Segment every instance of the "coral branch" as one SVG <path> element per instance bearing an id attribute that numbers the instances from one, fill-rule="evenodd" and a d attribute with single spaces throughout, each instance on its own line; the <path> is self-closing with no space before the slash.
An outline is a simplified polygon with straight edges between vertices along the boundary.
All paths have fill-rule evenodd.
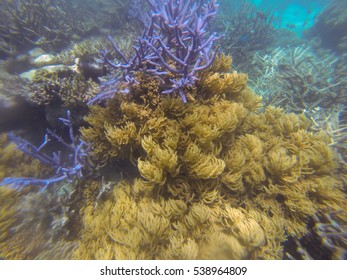
<path id="1" fill-rule="evenodd" d="M 104 57 L 104 62 L 110 66 L 116 73 L 117 78 L 110 84 L 103 86 L 102 92 L 95 98 L 89 102 L 90 104 L 113 96 L 113 92 L 117 91 L 121 82 L 136 83 L 134 72 L 139 71 L 160 77 L 163 82 L 163 94 L 178 92 L 184 102 L 186 102 L 185 89 L 194 85 L 196 80 L 196 73 L 209 67 L 215 59 L 217 50 L 213 50 L 213 43 L 222 37 L 213 34 L 207 37 L 205 28 L 210 20 L 217 13 L 218 5 L 215 0 L 207 1 L 178 0 L 180 1 L 169 0 L 159 1 L 147 0 L 150 9 L 146 16 L 141 16 L 140 19 L 146 19 L 144 22 L 144 31 L 142 37 L 138 39 L 135 46 L 136 53 L 128 59 L 121 51 L 115 42 L 110 38 L 112 44 L 116 52 L 124 63 L 114 63 L 109 60 L 106 52 L 103 53 Z M 138 2 L 134 3 L 134 10 L 139 11 Z M 118 79 L 121 75 L 122 79 Z"/>
<path id="2" fill-rule="evenodd" d="M 71 180 L 83 177 L 82 169 L 87 167 L 90 163 L 88 156 L 89 145 L 76 137 L 73 130 L 71 115 L 69 111 L 67 111 L 67 119 L 61 118 L 60 119 L 69 130 L 69 136 L 71 143 L 68 143 L 55 133 L 49 130 L 47 130 L 44 141 L 39 147 L 36 147 L 27 141 L 10 133 L 9 136 L 10 140 L 13 141 L 22 152 L 38 160 L 44 164 L 56 170 L 55 175 L 47 179 L 25 178 L 10 178 L 12 177 L 5 178 L 0 182 L 0 186 L 9 185 L 16 189 L 31 185 L 38 185 L 46 187 L 65 180 Z M 51 140 L 55 140 L 63 145 L 67 150 L 68 154 L 67 159 L 62 160 L 60 151 L 54 153 L 50 156 L 45 154 L 43 151 L 46 146 Z"/>

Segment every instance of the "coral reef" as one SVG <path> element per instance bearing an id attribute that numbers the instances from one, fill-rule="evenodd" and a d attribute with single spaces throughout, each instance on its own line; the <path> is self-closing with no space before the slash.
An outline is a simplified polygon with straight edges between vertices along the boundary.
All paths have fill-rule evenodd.
<path id="1" fill-rule="evenodd" d="M 99 207 L 88 206 L 84 211 L 84 217 L 85 227 L 82 233 L 81 241 L 74 257 L 78 259 L 246 259 L 251 258 L 255 251 L 265 243 L 265 236 L 261 227 L 252 216 L 242 211 L 221 203 L 221 198 L 215 193 L 216 197 L 208 203 L 200 201 L 188 203 L 180 199 L 168 198 L 154 199 L 150 197 L 134 195 L 134 189 L 139 188 L 144 190 L 151 185 L 138 179 L 133 186 L 123 182 L 115 186 L 112 196 Z M 267 219 L 264 215 L 262 218 Z"/>
<path id="2" fill-rule="evenodd" d="M 0 45 L 0 55 L 13 55 L 29 45 L 34 46 L 41 46 L 47 48 L 56 48 L 64 44 L 75 35 L 80 34 L 84 34 L 88 29 L 87 25 L 83 22 L 85 14 L 81 13 L 82 9 L 81 5 L 70 1 L 49 1 L 45 0 L 19 1 L 14 2 L 5 0 L 1 2 L 1 19 L 0 26 L 1 30 Z"/>
<path id="3" fill-rule="evenodd" d="M 26 80 L 21 82 L 26 92 L 22 96 L 25 106 L 36 109 L 34 111 L 42 111 L 44 115 L 43 118 L 49 125 L 56 128 L 61 127 L 61 122 L 57 119 L 66 116 L 66 110 L 70 110 L 74 116 L 74 125 L 81 125 L 83 116 L 88 112 L 88 108 L 86 102 L 97 94 L 99 87 L 95 80 L 103 73 L 103 68 L 91 63 L 85 63 L 76 57 L 75 65 L 54 65 L 45 66 L 41 68 L 33 70 L 34 72 L 30 74 L 30 81 Z"/>
<path id="4" fill-rule="evenodd" d="M 19 53 L 24 51 L 31 47 L 38 46 L 48 50 L 60 51 L 62 47 L 67 46 L 71 40 L 78 41 L 82 37 L 93 33 L 97 30 L 101 31 L 105 26 L 122 26 L 127 20 L 127 10 L 129 5 L 129 1 L 120 0 L 116 1 L 92 1 L 88 0 L 83 2 L 76 0 L 67 1 L 49 0 L 34 0 L 26 1 L 22 0 L 16 1 L 5 0 L 0 2 L 0 57 L 14 56 Z"/>
<path id="5" fill-rule="evenodd" d="M 219 37 L 207 31 L 206 23 L 214 16 L 217 6 L 216 1 L 161 1 L 147 0 L 148 14 L 138 11 L 138 1 L 132 1 L 132 15 L 140 18 L 145 30 L 135 46 L 135 55 L 128 56 L 111 37 L 112 53 L 103 52 L 104 64 L 98 73 L 85 72 L 94 69 L 97 42 L 82 42 L 58 58 L 69 67 L 74 62 L 78 68 L 55 73 L 39 72 L 31 84 L 35 105 L 57 107 L 65 112 L 66 107 L 85 107 L 85 100 L 103 101 L 91 107 L 81 130 L 81 138 L 76 136 L 70 112 L 66 119 L 58 118 L 69 132 L 65 134 L 49 130 L 42 145 L 36 146 L 18 136 L 8 134 L 24 153 L 17 150 L 5 136 L 0 136 L 0 175 L 3 180 L 0 189 L 0 257 L 7 259 L 248 259 L 318 258 L 333 259 L 344 258 L 346 250 L 347 178 L 344 161 L 330 148 L 345 143 L 344 128 L 333 132 L 333 139 L 327 131 L 315 129 L 315 120 L 308 115 L 320 110 L 316 107 L 330 108 L 330 100 L 320 96 L 321 91 L 340 102 L 344 97 L 340 82 L 329 80 L 333 63 L 317 63 L 308 56 L 305 48 L 290 49 L 290 58 L 284 58 L 285 50 L 277 50 L 268 63 L 258 56 L 263 71 L 258 76 L 259 80 L 249 80 L 248 75 L 231 70 L 232 60 L 230 56 L 217 53 L 212 44 Z M 258 97 L 253 91 L 274 90 L 279 81 L 282 89 L 295 96 L 286 109 L 271 106 L 265 93 Z M 255 12 L 248 19 L 250 25 L 270 28 L 271 16 Z M 94 100 L 94 85 L 105 69 L 113 71 L 113 78 L 102 86 L 103 90 Z M 56 152 L 58 145 L 47 146 L 50 138 L 68 150 L 65 154 Z M 247 43 L 252 34 L 240 33 L 237 40 Z M 59 180 L 55 188 L 39 188 L 35 184 L 46 186 Z M 283 105 L 278 98 L 272 105 Z M 94 170 L 93 177 L 83 171 Z M 240 14 L 239 23 L 245 19 Z"/>
<path id="6" fill-rule="evenodd" d="M 16 136 L 12 133 L 9 133 L 9 138 L 17 147 L 20 151 L 33 158 L 38 160 L 43 164 L 55 170 L 55 174 L 46 179 L 39 179 L 31 177 L 6 177 L 0 182 L 0 186 L 8 185 L 14 188 L 19 189 L 25 186 L 38 185 L 46 187 L 60 182 L 66 180 L 69 182 L 83 177 L 83 169 L 87 169 L 90 163 L 88 156 L 89 145 L 88 145 L 77 137 L 74 134 L 71 113 L 67 110 L 67 119 L 60 118 L 60 121 L 65 125 L 68 130 L 69 140 L 67 141 L 52 131 L 48 130 L 42 143 L 37 147 L 22 138 Z M 59 143 L 64 147 L 66 155 L 62 156 L 62 151 L 53 152 L 51 156 L 47 155 L 45 150 L 49 144 L 53 140 Z"/>
<path id="7" fill-rule="evenodd" d="M 68 232 L 64 226 L 67 219 L 61 205 L 57 204 L 57 196 L 48 193 L 36 192 L 20 192 L 2 187 L 0 190 L 0 222 L 1 226 L 0 237 L 0 257 L 4 259 L 17 259 L 21 260 L 26 259 L 67 259 L 72 258 L 72 253 L 76 246 L 76 242 L 70 240 L 67 236 Z"/>
<path id="8" fill-rule="evenodd" d="M 336 108 L 342 105 L 346 97 L 346 93 L 344 89 L 346 85 L 345 78 L 336 76 L 338 58 L 331 54 L 327 54 L 323 57 L 319 56 L 308 46 L 303 45 L 295 48 L 276 48 L 270 54 L 263 56 L 256 55 L 253 61 L 253 65 L 249 66 L 250 69 L 256 69 L 257 73 L 250 73 L 251 76 L 256 78 L 251 85 L 255 91 L 260 93 L 265 99 L 267 105 L 279 106 L 286 109 L 289 112 L 302 113 L 306 112 L 310 114 L 317 108 L 327 109 L 332 108 Z"/>
<path id="9" fill-rule="evenodd" d="M 247 77 L 243 74 L 225 72 L 230 68 L 231 59 L 221 55 L 209 69 L 200 74 L 197 86 L 187 93 L 191 101 L 185 104 L 178 98 L 156 94 L 161 82 L 149 77 L 129 95 L 118 95 L 104 107 L 94 106 L 86 119 L 90 126 L 81 130 L 84 139 L 90 143 L 96 159 L 104 165 L 120 157 L 132 162 L 137 166 L 140 177 L 132 182 L 122 182 L 114 188 L 113 195 L 104 201 L 100 207 L 86 207 L 84 214 L 84 227 L 76 254 L 77 258 L 125 259 L 178 258 L 234 258 L 279 259 L 283 257 L 283 245 L 289 237 L 299 240 L 304 237 L 320 233 L 315 227 L 309 227 L 309 223 L 324 213 L 346 211 L 346 201 L 344 191 L 344 180 L 337 173 L 335 156 L 328 146 L 328 139 L 325 135 L 306 132 L 311 123 L 302 115 L 286 114 L 280 109 L 269 107 L 263 112 L 259 111 L 262 102 L 246 85 Z M 240 229 L 235 230 L 232 215 L 240 215 L 246 224 L 240 225 Z M 230 221 L 221 223 L 220 216 Z M 225 248 L 222 253 L 216 248 Z M 221 211 L 227 215 L 215 214 Z M 200 214 L 196 217 L 195 208 Z"/>
<path id="10" fill-rule="evenodd" d="M 188 102 L 185 93 L 185 88 L 194 86 L 197 73 L 208 68 L 213 62 L 217 53 L 213 46 L 214 42 L 220 38 L 214 33 L 209 36 L 206 32 L 206 28 L 208 24 L 217 12 L 218 6 L 215 0 L 207 1 L 201 1 L 197 3 L 190 0 L 176 2 L 171 0 L 159 1 L 146 0 L 150 7 L 149 11 L 143 14 L 143 32 L 134 45 L 135 53 L 127 58 L 110 35 L 109 38 L 119 58 L 119 61 L 113 62 L 107 57 L 107 51 L 103 51 L 103 58 L 106 64 L 114 70 L 114 77 L 105 84 L 100 94 L 89 102 L 91 104 L 113 97 L 115 89 L 123 87 L 126 92 L 128 84 L 135 84 L 139 82 L 134 75 L 135 72 L 143 72 L 153 76 L 162 81 L 161 85 L 163 89 L 161 93 L 166 94 L 178 93 L 184 102 Z"/>
<path id="11" fill-rule="evenodd" d="M 270 45 L 274 40 L 273 34 L 275 29 L 273 25 L 274 21 L 274 17 L 273 13 L 259 10 L 246 1 L 245 1 L 237 8 L 237 12 L 233 11 L 228 13 L 223 13 L 224 8 L 223 3 L 221 5 L 223 8 L 213 26 L 225 34 L 224 38 L 221 41 L 221 47 L 222 51 L 232 56 L 237 67 L 238 67 L 242 64 L 247 64 L 249 60 L 247 60 L 254 51 L 263 49 Z M 230 5 L 228 3 L 224 5 Z"/>
<path id="12" fill-rule="evenodd" d="M 35 105 L 43 105 L 47 106 L 49 105 L 56 106 L 55 103 L 61 104 L 64 108 L 73 109 L 77 107 L 86 107 L 86 103 L 90 98 L 94 97 L 98 90 L 98 84 L 91 79 L 86 79 L 83 73 L 73 71 L 68 68 L 66 68 L 59 71 L 50 72 L 44 69 L 37 72 L 34 76 L 32 81 L 28 85 L 29 93 L 26 97 L 29 102 Z"/>
<path id="13" fill-rule="evenodd" d="M 65 65 L 74 65 L 76 58 L 86 63 L 94 63 L 95 58 L 99 55 L 101 49 L 109 48 L 111 47 L 107 40 L 99 38 L 90 38 L 77 43 L 73 43 L 71 47 L 63 51 L 56 56 L 57 61 Z"/>
<path id="14" fill-rule="evenodd" d="M 34 159 L 29 156 L 24 154 L 18 149 L 14 143 L 9 143 L 8 136 L 4 134 L 0 134 L 0 149 L 1 153 L 0 160 L 0 177 L 2 178 L 10 176 L 19 177 L 27 177 L 25 176 L 39 177 L 46 174 L 50 169 L 40 164 L 38 160 Z"/>
<path id="15" fill-rule="evenodd" d="M 100 50 L 112 50 L 112 45 L 110 41 L 103 38 L 94 37 L 82 41 L 78 43 L 74 43 L 69 49 L 65 50 L 56 56 L 58 62 L 68 67 L 73 68 L 86 79 L 90 78 L 97 83 L 101 77 L 104 76 L 107 65 L 100 63 Z M 136 31 L 129 25 L 125 25 L 125 27 L 121 28 L 118 33 L 112 36 L 113 40 L 116 41 L 120 51 L 126 55 L 127 57 L 131 55 L 132 43 L 135 39 L 137 35 Z M 108 52 L 108 58 L 112 60 L 116 58 L 117 54 L 114 50 L 113 51 Z"/>
<path id="16" fill-rule="evenodd" d="M 347 8 L 347 3 L 342 0 L 334 0 L 321 12 L 315 20 L 314 26 L 306 32 L 306 36 L 315 38 L 318 40 L 320 47 L 332 49 L 334 51 L 342 54 L 347 52 L 347 33 L 346 29 L 347 21 L 347 16 L 345 12 Z"/>
<path id="17" fill-rule="evenodd" d="M 1 259 L 71 259 L 73 251 L 77 244 L 75 240 L 78 229 L 78 220 L 74 215 L 77 206 L 81 204 L 73 195 L 69 194 L 71 186 L 65 184 L 59 188 L 59 191 L 44 191 L 34 186 L 29 186 L 21 190 L 10 188 L 6 186 L 0 187 L 0 255 Z M 0 134 L 0 178 L 11 176 L 22 177 L 36 177 L 38 178 L 46 176 L 53 171 L 38 160 L 33 158 L 18 150 L 14 143 L 9 143 L 7 135 Z M 88 191 L 92 189 L 92 181 L 89 185 Z M 76 190 L 80 187 L 75 186 Z"/>
<path id="18" fill-rule="evenodd" d="M 264 106 L 279 106 L 283 108 L 288 112 L 303 113 L 312 121 L 312 125 L 309 130 L 318 131 L 323 131 L 330 139 L 330 145 L 336 149 L 341 156 L 342 162 L 346 162 L 347 151 L 346 142 L 346 125 L 345 106 L 347 81 L 345 77 L 345 73 L 343 59 L 327 51 L 318 53 L 308 46 L 303 45 L 295 48 L 276 48 L 271 53 L 262 56 L 258 54 L 254 55 L 252 63 L 249 63 L 247 69 L 251 78 L 249 84 L 253 90 L 260 94 L 263 98 Z"/>

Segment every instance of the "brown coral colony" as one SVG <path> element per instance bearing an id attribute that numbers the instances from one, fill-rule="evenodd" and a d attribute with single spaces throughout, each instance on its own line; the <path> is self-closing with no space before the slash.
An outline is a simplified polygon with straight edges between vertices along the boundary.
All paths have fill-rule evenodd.
<path id="1" fill-rule="evenodd" d="M 78 258 L 173 258 L 259 258 L 270 259 L 283 257 L 283 246 L 287 235 L 299 239 L 315 230 L 308 227 L 309 221 L 328 211 L 338 212 L 345 209 L 346 204 L 343 192 L 344 183 L 342 178 L 336 175 L 334 156 L 327 145 L 327 140 L 323 135 L 308 133 L 309 121 L 301 115 L 286 114 L 279 108 L 269 108 L 260 113 L 261 99 L 246 86 L 247 77 L 243 74 L 219 72 L 230 68 L 231 59 L 222 55 L 218 57 L 210 69 L 202 74 L 196 87 L 190 91 L 191 101 L 185 105 L 176 97 L 160 95 L 153 105 L 147 93 L 140 99 L 141 93 L 137 92 L 137 98 L 123 101 L 112 100 L 106 108 L 95 106 L 87 119 L 91 127 L 82 129 L 82 136 L 92 144 L 95 156 L 102 161 L 111 161 L 119 156 L 129 160 L 137 165 L 140 177 L 131 182 L 123 182 L 116 186 L 109 205 L 102 207 L 93 214 L 92 207 L 87 213 L 91 216 L 85 224 L 84 234 L 91 234 L 91 227 L 99 230 L 80 240 L 77 252 Z M 101 228 L 106 214 L 112 222 L 118 220 L 115 215 L 127 215 L 125 226 L 122 221 Z M 179 203 L 185 210 L 177 214 L 174 209 L 166 210 L 173 203 Z M 102 239 L 106 243 L 97 245 L 90 240 L 102 240 L 101 236 L 112 234 L 111 239 Z M 94 255 L 97 248 L 109 248 L 101 255 Z M 156 223 L 160 225 L 170 224 L 174 227 L 155 228 Z M 144 212 L 149 228 L 143 228 Z M 128 229 L 134 233 L 129 241 Z M 235 220 L 235 215 L 245 216 Z M 115 109 L 118 103 L 119 113 Z M 198 215 L 195 219 L 190 215 Z M 222 252 L 218 248 L 224 248 Z"/>

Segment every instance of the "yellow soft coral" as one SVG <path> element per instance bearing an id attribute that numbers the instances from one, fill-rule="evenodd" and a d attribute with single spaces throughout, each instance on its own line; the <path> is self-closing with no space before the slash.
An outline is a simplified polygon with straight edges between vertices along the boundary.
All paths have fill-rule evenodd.
<path id="1" fill-rule="evenodd" d="M 115 189 L 108 209 L 102 207 L 98 210 L 87 208 L 85 214 L 89 217 L 83 231 L 86 237 L 81 240 L 77 256 L 83 258 L 189 258 L 241 258 L 278 259 L 283 257 L 283 244 L 288 236 L 296 240 L 310 234 L 317 236 L 317 229 L 309 226 L 311 222 L 324 213 L 346 211 L 346 200 L 343 191 L 346 181 L 338 172 L 335 156 L 330 149 L 326 137 L 309 131 L 310 123 L 303 115 L 287 114 L 280 108 L 268 107 L 260 112 L 261 100 L 246 84 L 248 76 L 237 72 L 229 73 L 231 58 L 220 56 L 212 66 L 201 74 L 195 87 L 187 89 L 188 103 L 184 105 L 178 97 L 158 94 L 158 81 L 152 79 L 146 80 L 146 75 L 138 74 L 144 83 L 133 88 L 134 95 L 120 101 L 116 98 L 104 108 L 96 107 L 86 119 L 91 127 L 82 131 L 86 140 L 90 142 L 97 157 L 108 160 L 119 156 L 117 152 L 122 151 L 122 157 L 129 160 L 137 167 L 140 176 L 131 182 L 124 182 Z M 101 216 L 113 217 L 102 223 Z M 138 220 L 146 217 L 149 223 Z"/>
<path id="2" fill-rule="evenodd" d="M 17 219 L 15 213 L 16 213 L 16 209 L 15 205 L 20 201 L 20 196 L 13 190 L 2 187 L 0 190 L 0 247 L 0 256 L 3 258 L 7 257 L 7 249 L 6 242 L 10 239 L 12 234 L 11 231 L 12 227 L 17 224 Z"/>
<path id="3" fill-rule="evenodd" d="M 189 174 L 195 178 L 201 178 L 203 179 L 214 178 L 221 174 L 225 168 L 225 164 L 223 160 L 219 159 L 212 155 L 207 154 L 207 155 L 202 152 L 197 146 L 192 143 L 187 147 L 187 149 L 183 159 L 186 163 Z"/>
<path id="4" fill-rule="evenodd" d="M 194 259 L 248 258 L 262 247 L 265 241 L 264 231 L 258 223 L 246 213 L 224 204 L 214 203 L 213 208 L 200 202 L 188 205 L 181 200 L 149 197 L 143 195 L 137 199 L 132 196 L 132 185 L 122 182 L 114 188 L 112 203 L 105 203 L 95 210 L 90 206 L 85 209 L 85 228 L 82 232 L 82 237 L 78 248 L 75 252 L 75 257 L 79 259 Z M 230 227 L 230 231 L 226 232 L 225 227 Z"/>

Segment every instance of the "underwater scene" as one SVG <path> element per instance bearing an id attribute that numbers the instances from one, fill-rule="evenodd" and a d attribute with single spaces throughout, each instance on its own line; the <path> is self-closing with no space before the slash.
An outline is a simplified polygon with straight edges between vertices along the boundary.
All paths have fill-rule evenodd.
<path id="1" fill-rule="evenodd" d="M 339 0 L 88 0 L 0 0 L 0 260 L 62 259 L 90 260 L 156 260 L 231 259 L 258 260 L 347 259 L 347 1 Z"/>

